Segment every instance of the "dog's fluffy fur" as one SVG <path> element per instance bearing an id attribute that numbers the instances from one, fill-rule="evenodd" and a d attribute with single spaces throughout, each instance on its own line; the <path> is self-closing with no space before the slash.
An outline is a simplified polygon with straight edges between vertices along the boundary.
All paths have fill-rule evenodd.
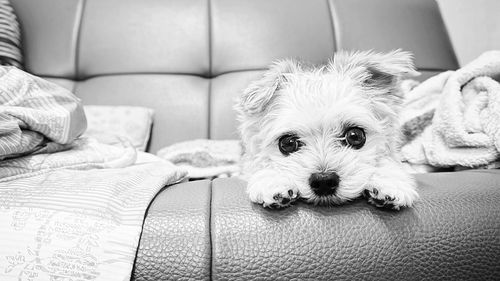
<path id="1" fill-rule="evenodd" d="M 398 208 L 412 205 L 418 196 L 413 178 L 405 172 L 397 158 L 399 133 L 398 126 L 398 112 L 402 98 L 398 91 L 402 77 L 418 74 L 414 69 L 411 53 L 396 50 L 386 54 L 367 52 L 338 52 L 325 66 L 310 66 L 295 60 L 284 60 L 274 63 L 261 79 L 254 82 L 247 88 L 237 102 L 236 108 L 240 124 L 239 128 L 244 151 L 242 172 L 248 183 L 247 191 L 252 201 L 267 207 L 285 207 L 300 198 L 314 204 L 339 204 L 365 194 L 370 202 L 380 207 Z M 340 180 L 335 192 L 326 196 L 319 196 L 312 191 L 309 180 L 313 173 L 333 173 L 337 174 Z M 362 128 L 366 135 L 366 143 L 359 149 L 350 148 L 343 140 L 346 128 L 353 126 Z M 278 139 L 285 134 L 295 134 L 303 145 L 299 150 L 288 155 L 281 153 L 278 147 Z"/>

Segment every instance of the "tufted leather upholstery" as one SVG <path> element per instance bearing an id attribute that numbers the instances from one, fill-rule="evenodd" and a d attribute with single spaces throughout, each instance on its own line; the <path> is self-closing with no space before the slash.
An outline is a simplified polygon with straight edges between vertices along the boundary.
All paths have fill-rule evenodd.
<path id="1" fill-rule="evenodd" d="M 231 109 L 234 98 L 274 60 L 289 57 L 296 57 L 318 63 L 326 61 L 337 49 L 371 49 L 385 51 L 400 47 L 415 53 L 417 66 L 424 72 L 424 77 L 437 71 L 456 68 L 457 64 L 436 4 L 431 0 L 372 0 L 368 2 L 357 0 L 144 0 L 12 0 L 22 26 L 27 70 L 71 89 L 87 104 L 126 105 L 140 105 L 154 108 L 156 112 L 150 147 L 151 152 L 178 141 L 196 138 L 224 139 L 237 137 L 234 113 Z"/>
<path id="2" fill-rule="evenodd" d="M 11 0 L 23 29 L 24 52 L 27 70 L 73 90 L 86 104 L 139 105 L 154 108 L 156 112 L 150 148 L 151 153 L 173 142 L 197 138 L 236 138 L 234 113 L 231 109 L 233 100 L 250 81 L 258 77 L 272 60 L 287 57 L 297 57 L 319 63 L 324 61 L 339 49 L 374 49 L 382 52 L 399 47 L 415 53 L 417 65 L 424 79 L 437 72 L 458 67 L 436 3 L 430 0 L 97 0 Z M 472 171 L 449 174 L 418 175 L 422 200 L 415 208 L 396 212 L 378 210 L 362 200 L 336 208 L 314 207 L 300 203 L 288 210 L 270 211 L 250 203 L 244 192 L 244 182 L 233 179 L 184 183 L 166 188 L 152 202 L 146 218 L 133 274 L 135 280 L 314 280 L 495 280 L 500 273 L 500 171 Z"/>

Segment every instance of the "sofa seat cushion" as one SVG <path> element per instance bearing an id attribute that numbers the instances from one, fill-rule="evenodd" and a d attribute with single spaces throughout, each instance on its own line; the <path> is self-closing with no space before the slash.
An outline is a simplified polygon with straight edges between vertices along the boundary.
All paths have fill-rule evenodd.
<path id="1" fill-rule="evenodd" d="M 139 247 L 137 253 L 132 280 L 149 280 L 153 281 L 166 280 L 207 280 L 210 275 L 211 254 L 210 231 L 209 227 L 210 215 L 211 181 L 197 181 L 178 184 L 166 188 L 158 194 L 149 207 L 144 223 Z"/>

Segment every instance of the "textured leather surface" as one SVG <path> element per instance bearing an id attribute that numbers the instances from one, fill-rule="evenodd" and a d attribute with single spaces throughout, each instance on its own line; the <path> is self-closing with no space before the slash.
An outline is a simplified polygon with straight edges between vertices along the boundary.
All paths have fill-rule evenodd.
<path id="1" fill-rule="evenodd" d="M 419 1 L 411 0 L 401 0 L 397 1 L 385 0 L 329 0 L 331 4 L 332 14 L 336 28 L 337 49 L 374 49 L 380 51 L 386 51 L 399 48 L 413 52 L 416 58 L 416 67 L 423 69 L 456 69 L 458 64 L 448 37 L 436 2 L 432 0 Z"/>
<path id="2" fill-rule="evenodd" d="M 316 207 L 301 203 L 284 210 L 268 210 L 251 203 L 244 191 L 244 182 L 233 179 L 222 179 L 213 181 L 212 202 L 212 275 L 215 280 L 434 280 L 498 280 L 500 270 L 500 170 L 417 175 L 421 200 L 415 207 L 398 212 L 381 210 L 361 200 L 339 207 Z"/>
<path id="3" fill-rule="evenodd" d="M 264 68 L 268 66 L 271 61 L 286 57 L 299 57 L 316 63 L 324 61 L 334 53 L 334 37 L 331 18 L 328 12 L 328 5 L 327 1 L 279 0 L 253 0 L 249 1 L 233 0 L 211 0 L 212 24 L 212 73 L 216 75 L 230 71 L 237 71 Z"/>
<path id="4" fill-rule="evenodd" d="M 416 53 L 416 65 L 423 69 L 438 70 L 456 68 L 457 64 L 437 7 L 433 0 L 375 0 L 371 1 L 351 0 L 189 0 L 12 0 L 23 29 L 24 51 L 28 70 L 36 74 L 52 78 L 66 87 L 73 87 L 86 104 L 142 105 L 157 109 L 150 151 L 154 153 L 160 148 L 175 142 L 196 138 L 228 139 L 236 137 L 236 123 L 232 109 L 233 101 L 256 75 L 256 71 L 262 71 L 274 60 L 287 57 L 293 57 L 323 63 L 338 49 L 367 49 L 386 50 L 401 47 Z M 159 82 L 158 75 L 166 78 Z M 73 80 L 72 84 L 60 79 Z"/>
<path id="5" fill-rule="evenodd" d="M 143 1 L 131 0 L 86 0 L 85 11 L 82 20 L 80 39 L 79 66 L 79 73 L 82 78 L 103 74 L 116 73 L 135 73 L 142 72 L 159 73 L 188 73 L 200 75 L 208 75 L 209 59 L 208 0 L 147 0 Z"/>
<path id="6" fill-rule="evenodd" d="M 251 81 L 258 79 L 262 76 L 264 70 L 257 70 L 255 71 L 248 71 L 227 73 L 213 78 L 211 84 L 211 96 L 210 125 L 210 139 L 235 139 L 239 138 L 237 131 L 236 111 L 226 109 L 234 107 L 235 100 Z"/>
<path id="7" fill-rule="evenodd" d="M 211 190 L 209 181 L 198 181 L 174 185 L 165 189 L 159 193 L 150 206 L 143 227 L 139 248 L 137 254 L 132 280 L 156 281 L 169 280 L 210 280 L 210 264 L 211 252 L 209 223 Z"/>
<path id="8" fill-rule="evenodd" d="M 58 77 L 75 79 L 76 64 L 77 40 L 84 0 L 13 0 L 11 2 L 19 19 L 22 30 L 23 48 L 23 55 L 25 56 L 26 70 L 37 75 Z"/>

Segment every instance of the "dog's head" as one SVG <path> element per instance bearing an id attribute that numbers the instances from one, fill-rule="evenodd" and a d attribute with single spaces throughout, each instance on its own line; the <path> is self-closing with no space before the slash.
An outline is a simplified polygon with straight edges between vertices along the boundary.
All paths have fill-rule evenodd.
<path id="1" fill-rule="evenodd" d="M 390 157 L 398 138 L 397 119 L 398 110 L 402 100 L 399 90 L 399 84 L 403 76 L 416 74 L 410 53 L 397 50 L 386 54 L 370 52 L 338 52 L 327 65 L 319 67 L 311 67 L 294 60 L 285 60 L 275 63 L 263 77 L 249 86 L 240 98 L 236 107 L 240 123 L 240 133 L 246 152 L 245 172 L 252 173 L 262 169 L 274 169 L 290 178 L 297 186 L 303 198 L 312 203 L 325 204 L 337 204 L 358 197 L 377 165 L 377 161 L 383 157 Z"/>

